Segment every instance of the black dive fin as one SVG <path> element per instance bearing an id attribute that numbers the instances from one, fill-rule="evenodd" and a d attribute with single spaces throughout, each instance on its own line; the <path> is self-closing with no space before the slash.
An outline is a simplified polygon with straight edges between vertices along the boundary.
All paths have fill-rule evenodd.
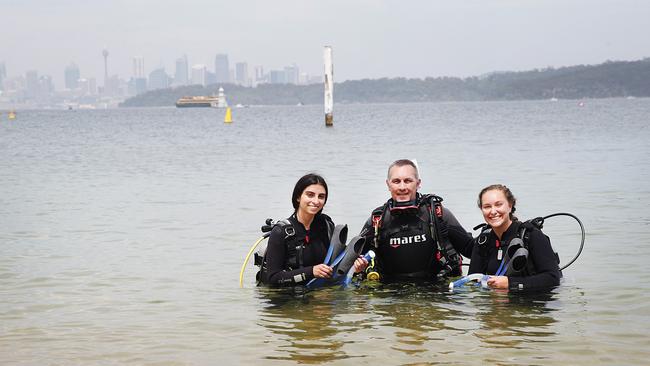
<path id="1" fill-rule="evenodd" d="M 347 239 L 348 229 L 347 225 L 336 225 L 333 231 L 332 236 L 330 243 L 324 263 L 330 266 L 330 262 L 337 258 L 341 252 L 345 249 L 345 244 Z"/>
<path id="2" fill-rule="evenodd" d="M 510 260 L 507 267 L 505 275 L 507 276 L 514 275 L 521 275 L 524 270 L 525 270 L 528 259 L 528 250 L 522 247 L 518 247 L 514 253 L 514 254 L 510 255 Z"/>
<path id="3" fill-rule="evenodd" d="M 365 238 L 360 236 L 356 236 L 351 239 L 346 248 L 345 253 L 340 261 L 336 267 L 335 265 L 333 277 L 336 279 L 340 277 L 344 277 L 353 265 L 355 261 L 360 255 L 365 243 Z"/>

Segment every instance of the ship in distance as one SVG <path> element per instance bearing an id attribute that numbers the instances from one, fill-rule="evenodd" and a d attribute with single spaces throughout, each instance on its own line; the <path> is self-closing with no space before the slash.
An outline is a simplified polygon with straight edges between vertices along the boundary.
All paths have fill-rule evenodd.
<path id="1" fill-rule="evenodd" d="M 184 96 L 180 98 L 176 101 L 176 107 L 180 108 L 195 107 L 203 107 L 224 108 L 228 106 L 223 89 L 220 86 L 218 95 L 206 96 Z"/>

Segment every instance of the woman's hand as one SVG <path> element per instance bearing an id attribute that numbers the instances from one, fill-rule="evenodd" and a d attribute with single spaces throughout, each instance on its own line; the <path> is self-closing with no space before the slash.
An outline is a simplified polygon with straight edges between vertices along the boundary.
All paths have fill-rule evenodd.
<path id="1" fill-rule="evenodd" d="M 507 289 L 509 288 L 509 284 L 508 277 L 506 276 L 490 276 L 487 281 L 488 286 L 492 288 L 503 289 Z"/>
<path id="2" fill-rule="evenodd" d="M 357 273 L 364 271 L 367 267 L 369 263 L 368 262 L 363 256 L 358 256 L 360 257 L 356 259 L 354 263 L 354 272 Z"/>
<path id="3" fill-rule="evenodd" d="M 313 272 L 313 276 L 317 278 L 331 278 L 333 271 L 332 267 L 329 266 L 325 264 L 314 265 L 312 272 Z"/>

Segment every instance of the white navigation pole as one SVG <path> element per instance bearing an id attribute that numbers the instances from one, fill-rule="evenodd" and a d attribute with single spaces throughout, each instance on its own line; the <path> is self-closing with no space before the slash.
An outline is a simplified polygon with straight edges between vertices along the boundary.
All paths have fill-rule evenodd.
<path id="1" fill-rule="evenodd" d="M 324 46 L 324 68 L 325 72 L 324 77 L 324 100 L 325 120 L 326 126 L 333 126 L 333 84 L 334 86 L 333 77 L 332 46 Z"/>

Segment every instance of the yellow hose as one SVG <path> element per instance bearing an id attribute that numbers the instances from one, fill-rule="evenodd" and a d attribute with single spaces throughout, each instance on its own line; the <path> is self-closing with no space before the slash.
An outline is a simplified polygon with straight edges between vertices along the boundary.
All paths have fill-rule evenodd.
<path id="1" fill-rule="evenodd" d="M 251 255 L 254 251 L 261 241 L 268 237 L 267 235 L 263 235 L 256 241 L 250 249 L 247 255 L 246 256 L 240 272 L 239 281 L 240 288 L 243 288 L 243 275 L 247 264 L 249 260 Z"/>

